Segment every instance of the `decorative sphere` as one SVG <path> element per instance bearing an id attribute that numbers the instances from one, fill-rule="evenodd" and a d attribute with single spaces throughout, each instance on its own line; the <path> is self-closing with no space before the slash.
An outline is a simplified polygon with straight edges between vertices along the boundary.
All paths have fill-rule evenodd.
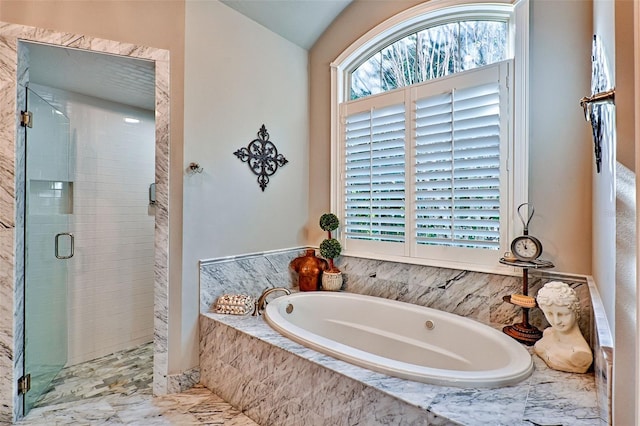
<path id="1" fill-rule="evenodd" d="M 320 227 L 325 231 L 332 231 L 336 230 L 339 226 L 339 220 L 335 214 L 331 213 L 326 213 L 321 216 L 319 222 Z"/>
<path id="2" fill-rule="evenodd" d="M 320 253 L 324 258 L 328 259 L 332 259 L 337 257 L 340 255 L 342 248 L 340 243 L 337 239 L 331 238 L 333 239 L 325 239 L 320 245 Z"/>

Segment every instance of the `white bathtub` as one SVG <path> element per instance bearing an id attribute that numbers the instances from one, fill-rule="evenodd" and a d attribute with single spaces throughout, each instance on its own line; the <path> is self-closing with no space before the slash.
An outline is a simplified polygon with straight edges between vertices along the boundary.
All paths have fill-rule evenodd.
<path id="1" fill-rule="evenodd" d="M 345 293 L 321 292 L 306 292 L 279 297 L 267 305 L 264 315 L 266 322 L 274 329 L 290 339 L 328 355 L 376 371 L 397 377 L 439 385 L 470 387 L 496 387 L 514 384 L 528 377 L 533 372 L 533 363 L 530 354 L 521 344 L 502 333 L 476 321 L 453 314 L 415 305 L 376 297 Z"/>

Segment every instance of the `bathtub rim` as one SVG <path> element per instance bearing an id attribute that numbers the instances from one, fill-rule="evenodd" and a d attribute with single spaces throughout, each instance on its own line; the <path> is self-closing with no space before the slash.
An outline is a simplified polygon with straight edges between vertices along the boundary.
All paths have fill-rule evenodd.
<path id="1" fill-rule="evenodd" d="M 503 333 L 487 325 L 472 319 L 455 314 L 405 302 L 367 295 L 344 292 L 300 292 L 275 298 L 266 307 L 263 317 L 268 325 L 283 336 L 295 342 L 329 356 L 380 373 L 399 378 L 442 386 L 482 388 L 495 388 L 515 385 L 530 377 L 534 369 L 534 364 L 531 354 L 519 343 Z M 503 342 L 508 352 L 510 361 L 505 367 L 481 371 L 464 371 L 441 369 L 421 366 L 391 359 L 360 350 L 313 333 L 291 323 L 281 314 L 281 306 L 289 300 L 308 297 L 340 298 L 352 298 L 399 306 L 406 308 L 430 311 L 447 317 L 451 316 Z M 288 323 L 288 328 L 281 324 Z"/>

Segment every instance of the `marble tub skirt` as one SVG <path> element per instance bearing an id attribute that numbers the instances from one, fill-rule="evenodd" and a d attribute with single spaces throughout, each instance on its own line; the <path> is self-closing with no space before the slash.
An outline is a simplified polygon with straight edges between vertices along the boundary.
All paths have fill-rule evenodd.
<path id="1" fill-rule="evenodd" d="M 593 374 L 572 374 L 551 370 L 537 356 L 533 356 L 535 370 L 531 377 L 515 385 L 492 389 L 463 388 L 432 385 L 387 376 L 327 356 L 289 340 L 270 328 L 261 317 L 238 316 L 207 313 L 200 315 L 200 382 L 261 425 L 351 425 L 355 424 L 378 425 L 529 425 L 533 424 L 606 425 L 599 415 Z"/>

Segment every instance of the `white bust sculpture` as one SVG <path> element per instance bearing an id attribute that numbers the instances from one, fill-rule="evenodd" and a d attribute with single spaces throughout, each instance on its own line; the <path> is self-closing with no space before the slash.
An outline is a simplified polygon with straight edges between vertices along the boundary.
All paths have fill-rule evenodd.
<path id="1" fill-rule="evenodd" d="M 539 290 L 536 298 L 538 305 L 542 310 L 551 327 L 546 328 L 543 332 L 543 337 L 534 345 L 534 351 L 550 368 L 562 371 L 578 373 L 586 373 L 593 360 L 593 355 L 577 324 L 579 313 L 579 300 L 574 290 L 566 283 L 554 281 L 548 283 Z"/>

